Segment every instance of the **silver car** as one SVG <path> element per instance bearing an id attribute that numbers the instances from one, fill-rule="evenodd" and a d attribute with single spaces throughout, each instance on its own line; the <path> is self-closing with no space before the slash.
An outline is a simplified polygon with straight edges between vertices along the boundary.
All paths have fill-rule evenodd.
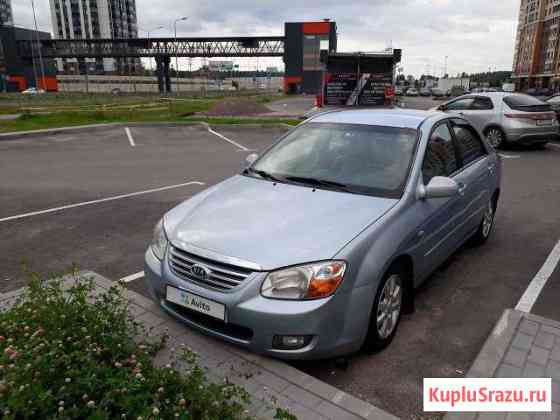
<path id="1" fill-rule="evenodd" d="M 326 358 L 347 354 L 365 348 L 372 351 L 386 347 L 393 339 L 402 313 L 413 309 L 414 289 L 467 240 L 483 244 L 491 233 L 500 192 L 501 164 L 495 152 L 465 119 L 438 112 L 391 110 L 355 110 L 330 112 L 313 117 L 285 135 L 259 157 L 250 154 L 247 169 L 189 199 L 168 212 L 156 226 L 153 240 L 145 255 L 146 282 L 154 298 L 163 309 L 193 328 L 261 353 L 285 359 Z"/>
<path id="2" fill-rule="evenodd" d="M 511 144 L 533 145 L 542 147 L 552 140 L 559 139 L 559 126 L 557 118 L 550 105 L 545 103 L 534 97 L 525 94 L 501 92 L 487 92 L 462 96 L 439 106 L 437 109 L 449 113 L 466 117 L 483 135 L 494 148 L 498 148 Z"/>

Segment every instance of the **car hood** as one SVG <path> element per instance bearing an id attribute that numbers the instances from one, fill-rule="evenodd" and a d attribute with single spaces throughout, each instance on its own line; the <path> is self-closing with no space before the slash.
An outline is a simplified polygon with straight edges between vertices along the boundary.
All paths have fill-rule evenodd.
<path id="1" fill-rule="evenodd" d="M 175 245 L 208 251 L 213 255 L 230 257 L 257 265 L 263 270 L 269 270 L 290 265 L 332 258 L 349 242 L 368 226 L 377 220 L 393 206 L 398 200 L 333 191 L 319 190 L 303 186 L 270 182 L 264 180 L 238 175 L 202 192 L 181 204 L 166 214 L 164 223 L 169 240 Z"/>

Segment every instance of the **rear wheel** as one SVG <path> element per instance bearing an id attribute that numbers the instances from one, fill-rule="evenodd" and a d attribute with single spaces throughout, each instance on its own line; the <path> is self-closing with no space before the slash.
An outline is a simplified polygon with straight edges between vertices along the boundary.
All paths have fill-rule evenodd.
<path id="1" fill-rule="evenodd" d="M 404 287 L 405 283 L 404 278 L 405 274 L 401 270 L 395 269 L 389 271 L 384 278 L 376 295 L 371 315 L 367 336 L 364 345 L 365 351 L 378 351 L 388 346 L 395 336 L 402 312 L 403 307 Z"/>
<path id="2" fill-rule="evenodd" d="M 493 228 L 496 208 L 495 200 L 490 200 L 485 210 L 483 218 L 476 233 L 472 238 L 472 243 L 475 245 L 482 245 L 487 242 L 489 238 Z"/>
<path id="3" fill-rule="evenodd" d="M 505 141 L 505 136 L 502 130 L 498 128 L 494 127 L 490 128 L 486 131 L 486 138 L 487 140 L 493 148 L 498 149 L 505 146 L 506 140 Z"/>

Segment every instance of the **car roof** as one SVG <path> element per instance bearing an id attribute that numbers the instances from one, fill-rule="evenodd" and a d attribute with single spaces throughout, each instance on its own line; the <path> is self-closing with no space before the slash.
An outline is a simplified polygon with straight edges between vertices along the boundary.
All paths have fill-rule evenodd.
<path id="1" fill-rule="evenodd" d="M 328 112 L 320 114 L 312 118 L 310 122 L 326 123 L 355 124 L 371 125 L 418 129 L 421 124 L 427 119 L 441 113 L 433 111 L 408 110 L 398 109 L 368 109 L 346 110 Z"/>

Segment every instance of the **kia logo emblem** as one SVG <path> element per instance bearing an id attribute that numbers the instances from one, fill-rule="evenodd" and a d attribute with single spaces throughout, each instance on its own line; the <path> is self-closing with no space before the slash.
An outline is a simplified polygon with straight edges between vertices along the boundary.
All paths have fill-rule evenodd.
<path id="1" fill-rule="evenodd" d="M 211 272 L 209 269 L 202 265 L 196 264 L 194 264 L 191 268 L 191 273 L 197 278 L 201 280 L 207 280 Z"/>

